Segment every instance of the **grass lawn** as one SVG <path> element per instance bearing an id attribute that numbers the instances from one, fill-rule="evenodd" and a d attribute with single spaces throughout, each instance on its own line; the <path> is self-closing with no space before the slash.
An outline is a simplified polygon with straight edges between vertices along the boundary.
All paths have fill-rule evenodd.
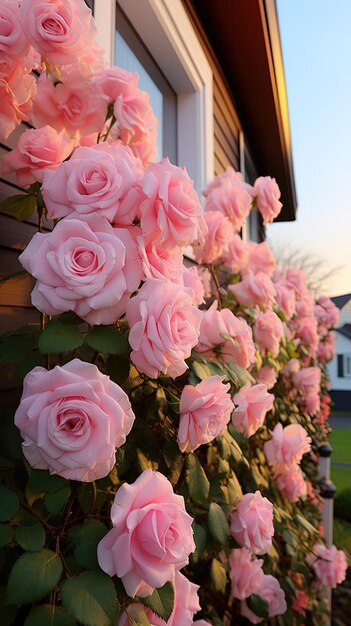
<path id="1" fill-rule="evenodd" d="M 349 469 L 340 467 L 336 467 L 332 465 L 331 468 L 331 479 L 334 483 L 337 489 L 338 494 L 341 491 L 346 488 L 351 488 L 351 468 Z"/>
<path id="2" fill-rule="evenodd" d="M 343 549 L 347 551 L 347 555 L 350 566 L 351 564 L 351 524 L 344 520 L 338 519 L 334 519 L 333 535 L 333 539 L 335 544 L 339 549 Z"/>
<path id="3" fill-rule="evenodd" d="M 329 438 L 330 443 L 333 449 L 333 453 L 331 459 L 335 461 L 347 462 L 351 464 L 351 429 L 334 429 L 331 434 Z"/>

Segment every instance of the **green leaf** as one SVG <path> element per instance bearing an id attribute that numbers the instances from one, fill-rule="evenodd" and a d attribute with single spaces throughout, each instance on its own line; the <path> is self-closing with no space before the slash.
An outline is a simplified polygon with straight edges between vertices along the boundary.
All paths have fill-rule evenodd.
<path id="1" fill-rule="evenodd" d="M 11 526 L 4 524 L 0 524 L 0 548 L 1 548 L 8 544 L 11 540 L 13 535 L 13 531 L 11 527 Z"/>
<path id="2" fill-rule="evenodd" d="M 205 363 L 199 362 L 197 361 L 193 361 L 192 365 L 191 363 L 191 368 L 194 373 L 199 380 L 203 380 L 210 377 L 211 376 L 211 372 L 207 364 Z"/>
<path id="3" fill-rule="evenodd" d="M 96 569 L 99 567 L 97 559 L 97 546 L 99 542 L 106 534 L 108 530 L 104 524 L 97 520 L 90 520 L 79 531 L 76 537 L 75 541 L 77 544 L 74 551 L 75 558 L 78 564 L 87 569 Z"/>
<path id="4" fill-rule="evenodd" d="M 35 196 L 26 194 L 17 194 L 8 198 L 0 203 L 0 210 L 11 215 L 15 216 L 18 221 L 23 221 L 27 219 L 32 215 L 36 208 L 37 203 Z"/>
<path id="5" fill-rule="evenodd" d="M 70 578 L 64 581 L 61 587 L 61 596 L 64 607 L 81 623 L 85 626 L 111 626 L 115 624 L 117 608 L 117 600 L 115 587 L 110 577 L 101 572 L 95 571 L 86 571 L 76 577 Z"/>
<path id="6" fill-rule="evenodd" d="M 66 485 L 69 485 L 69 482 L 64 478 L 55 474 L 51 474 L 46 470 L 40 470 L 32 469 L 30 474 L 29 481 L 30 483 L 37 492 L 53 493 L 57 491 Z"/>
<path id="7" fill-rule="evenodd" d="M 310 535 L 314 535 L 319 533 L 318 529 L 313 526 L 305 517 L 299 514 L 298 513 L 295 517 L 295 521 L 307 531 Z"/>
<path id="8" fill-rule="evenodd" d="M 269 607 L 268 603 L 265 599 L 260 596 L 256 594 L 251 594 L 246 601 L 250 609 L 258 616 L 264 618 L 269 618 Z"/>
<path id="9" fill-rule="evenodd" d="M 204 551 L 206 546 L 207 537 L 207 533 L 205 528 L 195 522 L 193 524 L 194 542 L 195 540 L 196 549 L 193 555 L 193 559 L 194 557 L 196 562 Z"/>
<path id="10" fill-rule="evenodd" d="M 186 480 L 191 498 L 195 501 L 200 502 L 206 502 L 209 494 L 210 484 L 204 471 L 197 457 L 193 454 L 189 454 L 186 461 Z"/>
<path id="11" fill-rule="evenodd" d="M 65 505 L 70 495 L 70 487 L 68 483 L 53 493 L 45 493 L 45 505 L 47 509 L 50 513 L 55 514 L 59 513 Z"/>
<path id="12" fill-rule="evenodd" d="M 28 552 L 21 555 L 12 568 L 8 582 L 8 594 L 9 602 L 13 604 L 27 604 L 39 600 L 48 595 L 57 584 L 62 574 L 63 566 L 59 555 L 47 549 L 44 549 L 39 552 Z"/>
<path id="13" fill-rule="evenodd" d="M 107 358 L 107 370 L 109 375 L 112 380 L 118 384 L 122 383 L 128 378 L 130 369 L 130 361 L 128 357 L 123 355 L 119 356 L 112 355 Z"/>
<path id="14" fill-rule="evenodd" d="M 17 542 L 24 550 L 34 552 L 39 550 L 44 547 L 46 538 L 44 529 L 42 525 L 38 522 L 33 519 L 25 518 L 17 527 L 15 531 L 15 538 Z"/>
<path id="15" fill-rule="evenodd" d="M 0 360 L 9 363 L 18 363 L 24 359 L 31 351 L 37 340 L 37 335 L 33 334 L 22 335 L 10 334 L 2 338 L 0 345 Z"/>
<path id="16" fill-rule="evenodd" d="M 22 440 L 19 429 L 15 426 L 12 412 L 6 412 L 1 416 L 0 425 L 0 452 L 2 456 L 11 461 L 17 461 L 23 458 L 22 445 Z M 0 511 L 1 509 L 1 502 L 0 504 Z"/>
<path id="17" fill-rule="evenodd" d="M 180 453 L 179 448 L 175 441 L 170 440 L 166 442 L 163 448 L 163 456 L 170 473 L 169 475 L 169 479 L 173 486 L 178 482 L 185 460 L 183 455 Z"/>
<path id="18" fill-rule="evenodd" d="M 136 449 L 136 454 L 139 467 L 141 471 L 145 471 L 147 469 L 152 468 L 152 464 L 151 462 L 139 448 Z"/>
<path id="19" fill-rule="evenodd" d="M 144 611 L 143 611 L 138 610 L 135 614 L 133 618 L 132 626 L 151 626 L 149 621 Z"/>
<path id="20" fill-rule="evenodd" d="M 226 546 L 228 545 L 229 535 L 229 525 L 226 517 L 223 511 L 217 503 L 213 502 L 210 505 L 208 517 L 208 527 L 213 538 L 221 544 L 221 545 Z"/>
<path id="21" fill-rule="evenodd" d="M 44 358 L 37 349 L 36 351 L 32 351 L 24 357 L 19 364 L 16 369 L 16 377 L 21 380 L 35 367 L 44 365 Z"/>
<path id="22" fill-rule="evenodd" d="M 224 594 L 226 589 L 227 579 L 225 568 L 223 566 L 217 559 L 213 558 L 211 565 L 211 579 L 214 589 L 218 592 Z"/>
<path id="23" fill-rule="evenodd" d="M 129 348 L 129 344 L 127 338 L 113 326 L 96 326 L 86 335 L 85 340 L 87 344 L 99 352 L 103 352 L 109 354 L 121 355 L 128 354 Z"/>
<path id="24" fill-rule="evenodd" d="M 12 491 L 4 487 L 0 487 L 0 522 L 7 522 L 11 520 L 16 514 L 18 510 L 19 506 L 19 501 L 17 495 Z"/>
<path id="25" fill-rule="evenodd" d="M 166 622 L 167 622 L 173 610 L 174 604 L 174 590 L 173 586 L 171 582 L 167 582 L 164 586 L 158 589 L 155 589 L 151 596 L 146 597 L 141 599 L 142 603 L 146 606 L 150 608 L 153 612 Z"/>
<path id="26" fill-rule="evenodd" d="M 76 349 L 81 346 L 84 340 L 84 336 L 79 331 L 77 325 L 64 324 L 55 320 L 47 325 L 44 331 L 40 335 L 38 345 L 42 354 L 53 353 L 60 353 Z"/>
<path id="27" fill-rule="evenodd" d="M 228 491 L 229 497 L 229 502 L 233 507 L 236 503 L 242 496 L 243 495 L 241 486 L 234 472 L 232 471 L 231 475 L 227 482 Z"/>
<path id="28" fill-rule="evenodd" d="M 24 626 L 76 626 L 76 620 L 62 607 L 45 604 L 40 606 L 35 607 L 31 610 L 24 623 Z"/>

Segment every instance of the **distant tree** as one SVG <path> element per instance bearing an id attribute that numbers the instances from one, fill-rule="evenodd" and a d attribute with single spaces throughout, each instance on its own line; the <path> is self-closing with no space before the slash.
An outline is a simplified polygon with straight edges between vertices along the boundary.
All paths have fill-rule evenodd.
<path id="1" fill-rule="evenodd" d="M 342 266 L 337 266 L 331 267 L 326 259 L 313 252 L 294 248 L 290 246 L 286 247 L 280 246 L 278 247 L 269 242 L 277 261 L 278 266 L 284 269 L 293 266 L 301 270 L 306 274 L 308 286 L 314 297 L 330 293 L 330 286 L 329 282 L 342 268 Z"/>

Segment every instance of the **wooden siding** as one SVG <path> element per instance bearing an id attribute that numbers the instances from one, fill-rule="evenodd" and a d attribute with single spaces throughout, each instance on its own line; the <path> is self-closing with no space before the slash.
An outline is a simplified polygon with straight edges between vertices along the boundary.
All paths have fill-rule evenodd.
<path id="1" fill-rule="evenodd" d="M 223 73 L 219 65 L 210 43 L 192 5 L 191 0 L 182 0 L 186 10 L 209 62 L 213 73 L 213 100 L 214 122 L 214 174 L 217 175 L 225 171 L 230 164 L 238 171 L 240 168 L 239 137 L 241 127 L 234 103 L 233 95 L 231 93 Z"/>

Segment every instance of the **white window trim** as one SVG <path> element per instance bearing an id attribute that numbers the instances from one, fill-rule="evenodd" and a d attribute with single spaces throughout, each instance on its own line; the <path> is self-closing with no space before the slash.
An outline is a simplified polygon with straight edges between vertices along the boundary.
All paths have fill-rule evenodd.
<path id="1" fill-rule="evenodd" d="M 178 161 L 180 165 L 185 165 L 190 176 L 193 180 L 199 194 L 213 177 L 214 172 L 213 123 L 213 80 L 211 68 L 190 21 L 180 0 L 119 0 L 119 4 L 161 69 L 177 95 L 178 153 Z M 98 31 L 97 41 L 105 49 L 110 65 L 115 64 L 115 26 L 116 4 L 115 0 L 95 0 L 94 13 Z"/>
<path id="2" fill-rule="evenodd" d="M 351 369 L 347 367 L 347 364 L 348 360 L 351 360 L 351 353 L 348 353 L 343 355 L 343 366 L 344 378 L 351 378 Z"/>

